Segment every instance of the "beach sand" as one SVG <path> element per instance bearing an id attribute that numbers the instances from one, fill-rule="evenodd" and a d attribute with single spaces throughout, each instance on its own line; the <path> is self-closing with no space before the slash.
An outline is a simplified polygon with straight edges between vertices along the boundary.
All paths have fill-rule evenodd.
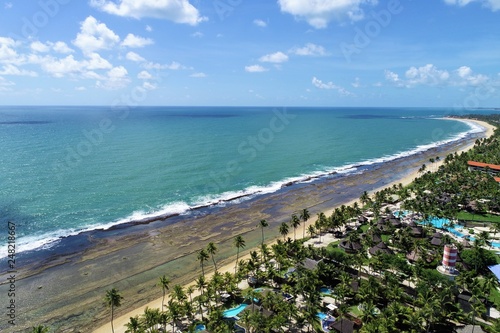
<path id="1" fill-rule="evenodd" d="M 104 304 L 103 300 L 106 290 L 116 287 L 123 297 L 122 306 L 115 310 L 115 333 L 124 332 L 124 325 L 131 316 L 142 314 L 145 307 L 161 307 L 162 289 L 156 285 L 160 276 L 165 275 L 175 284 L 187 285 L 201 274 L 196 252 L 211 242 L 216 243 L 219 249 L 216 258 L 221 271 L 234 271 L 235 248 L 232 244 L 234 237 L 241 234 L 246 242 L 245 255 L 261 242 L 261 232 L 256 223 L 265 218 L 270 226 L 265 229 L 266 241 L 271 242 L 279 236 L 278 227 L 284 221 L 289 221 L 292 214 L 307 208 L 311 215 L 310 223 L 314 222 L 317 213 L 324 212 L 328 216 L 334 208 L 357 200 L 363 191 L 373 192 L 396 183 L 409 184 L 418 174 L 418 169 L 432 157 L 440 156 L 442 161 L 449 153 L 466 150 L 473 146 L 476 136 L 407 158 L 403 158 L 367 168 L 364 173 L 348 175 L 338 174 L 304 184 L 295 184 L 284 188 L 276 193 L 264 195 L 223 207 L 210 207 L 193 212 L 186 216 L 178 216 L 142 225 L 128 226 L 105 231 L 99 230 L 77 237 L 61 253 L 58 248 L 45 251 L 42 258 L 19 268 L 16 284 L 18 313 L 16 327 L 0 325 L 1 332 L 23 332 L 37 324 L 49 325 L 56 332 L 110 332 L 110 311 Z M 491 135 L 493 128 L 487 124 L 479 123 L 489 130 L 478 137 Z M 0 286 L 0 294 L 6 293 L 6 284 Z M 297 231 L 297 236 L 302 236 L 302 225 Z M 207 261 L 206 269 L 211 270 L 211 261 Z"/>

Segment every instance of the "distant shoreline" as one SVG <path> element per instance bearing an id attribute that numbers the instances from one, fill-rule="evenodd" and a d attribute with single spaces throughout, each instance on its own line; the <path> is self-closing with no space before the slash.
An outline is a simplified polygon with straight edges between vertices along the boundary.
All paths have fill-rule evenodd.
<path id="1" fill-rule="evenodd" d="M 122 291 L 125 298 L 122 307 L 116 311 L 119 316 L 132 309 L 140 307 L 157 298 L 161 291 L 155 285 L 159 276 L 166 274 L 175 283 L 183 284 L 191 282 L 200 272 L 195 252 L 212 240 L 221 248 L 217 259 L 221 265 L 230 264 L 235 253 L 231 239 L 241 233 L 247 242 L 246 253 L 260 242 L 260 230 L 255 226 L 260 219 L 266 218 L 270 225 L 266 233 L 268 242 L 276 238 L 279 224 L 290 219 L 291 214 L 307 207 L 311 213 L 311 220 L 315 220 L 315 214 L 358 199 L 363 191 L 371 192 L 407 178 L 432 157 L 446 155 L 455 151 L 470 148 L 477 137 L 484 137 L 484 132 L 407 157 L 364 167 L 359 173 L 343 175 L 337 174 L 306 183 L 291 184 L 273 193 L 255 197 L 237 204 L 224 207 L 203 208 L 187 216 L 177 216 L 129 228 L 117 228 L 112 230 L 98 231 L 72 237 L 64 248 L 51 248 L 38 257 L 34 256 L 30 265 L 18 275 L 24 277 L 18 281 L 20 307 L 26 310 L 24 316 L 20 318 L 18 328 L 29 327 L 33 323 L 44 323 L 58 327 L 77 327 L 83 330 L 95 329 L 95 322 L 106 323 L 109 315 L 102 303 L 103 292 L 113 286 Z M 1 293 L 5 285 L 0 285 Z"/>

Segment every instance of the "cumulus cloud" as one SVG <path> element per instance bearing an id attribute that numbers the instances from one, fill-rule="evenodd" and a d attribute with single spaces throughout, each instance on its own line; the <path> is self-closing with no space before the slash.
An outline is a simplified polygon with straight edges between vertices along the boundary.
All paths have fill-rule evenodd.
<path id="1" fill-rule="evenodd" d="M 200 16 L 198 9 L 191 4 L 188 0 L 119 0 L 115 1 L 107 0 L 90 0 L 91 6 L 107 13 L 119 16 L 139 19 L 148 17 L 169 20 L 178 23 L 188 24 L 193 26 L 207 20 L 207 18 Z"/>
<path id="2" fill-rule="evenodd" d="M 245 67 L 245 71 L 251 73 L 264 72 L 269 70 L 260 65 L 256 64 L 257 65 L 253 65 L 247 66 Z"/>
<path id="3" fill-rule="evenodd" d="M 276 63 L 282 63 L 288 61 L 288 56 L 282 52 L 276 52 L 274 53 L 265 55 L 260 58 L 259 61 L 263 62 Z"/>
<path id="4" fill-rule="evenodd" d="M 500 10 L 500 0 L 444 0 L 445 3 L 451 5 L 457 5 L 461 7 L 463 7 L 469 4 L 474 2 L 479 3 L 484 7 L 488 8 L 494 11 Z"/>
<path id="5" fill-rule="evenodd" d="M 36 72 L 22 69 L 20 69 L 16 66 L 12 64 L 5 64 L 7 65 L 3 65 L 1 70 L 0 71 L 0 75 L 21 76 L 26 76 L 35 77 L 39 75 Z"/>
<path id="6" fill-rule="evenodd" d="M 399 74 L 398 74 L 388 70 L 385 71 L 385 76 L 386 80 L 398 86 L 410 88 L 417 85 L 436 86 L 476 86 L 484 83 L 490 80 L 488 76 L 481 74 L 475 74 L 469 66 L 462 66 L 455 70 L 450 71 L 438 68 L 432 64 L 428 64 L 420 67 L 413 66 L 406 70 L 402 79 Z"/>
<path id="7" fill-rule="evenodd" d="M 327 54 L 323 46 L 320 46 L 312 43 L 308 43 L 303 47 L 298 47 L 292 48 L 289 52 L 296 55 L 305 56 L 326 56 Z"/>
<path id="8" fill-rule="evenodd" d="M 357 21 L 364 18 L 364 13 L 361 7 L 363 5 L 375 5 L 378 0 L 339 0 L 335 1 L 329 0 L 317 0 L 313 1 L 295 0 L 278 0 L 282 12 L 288 13 L 295 16 L 298 20 L 304 20 L 316 29 L 326 28 L 331 20 L 341 20 L 347 17 L 350 21 Z"/>
<path id="9" fill-rule="evenodd" d="M 65 42 L 59 41 L 52 45 L 53 50 L 59 53 L 65 54 L 74 52 L 74 50 L 69 47 Z"/>
<path id="10" fill-rule="evenodd" d="M 313 76 L 312 80 L 312 84 L 316 87 L 320 89 L 331 90 L 335 90 L 340 94 L 344 96 L 353 96 L 355 95 L 342 87 L 337 85 L 330 81 L 330 82 L 325 83 L 321 80 Z"/>
<path id="11" fill-rule="evenodd" d="M 24 57 L 23 56 L 19 56 L 16 50 L 15 49 L 18 45 L 18 43 L 11 38 L 4 37 L 0 37 L 0 63 L 6 63 L 19 64 L 23 62 L 24 61 Z"/>
<path id="12" fill-rule="evenodd" d="M 267 27 L 267 23 L 264 21 L 260 19 L 256 19 L 253 21 L 254 25 L 255 25 L 259 27 Z"/>
<path id="13" fill-rule="evenodd" d="M 103 23 L 99 23 L 94 17 L 90 16 L 81 23 L 80 30 L 76 38 L 72 43 L 79 48 L 85 53 L 90 53 L 98 50 L 105 49 L 109 49 L 118 43 L 120 40 L 119 36 L 117 35 Z"/>
<path id="14" fill-rule="evenodd" d="M 136 48 L 140 48 L 154 43 L 152 39 L 140 37 L 133 34 L 129 33 L 121 44 L 121 45 L 125 47 Z"/>
<path id="15" fill-rule="evenodd" d="M 146 60 L 143 57 L 138 54 L 134 52 L 131 51 L 126 54 L 126 59 L 131 61 L 138 62 L 142 62 Z"/>
<path id="16" fill-rule="evenodd" d="M 449 71 L 439 69 L 435 66 L 431 64 L 427 64 L 427 65 L 419 67 L 412 67 L 406 71 L 405 76 L 408 80 L 407 79 L 408 84 L 413 85 L 423 84 L 428 85 L 437 85 L 445 83 L 450 77 Z"/>
<path id="17" fill-rule="evenodd" d="M 130 81 L 128 75 L 128 71 L 122 66 L 117 66 L 109 70 L 104 77 L 101 77 L 101 80 L 96 83 L 97 88 L 102 88 L 110 90 L 114 90 L 122 88 L 126 86 Z"/>
<path id="18" fill-rule="evenodd" d="M 31 50 L 38 53 L 47 53 L 53 50 L 54 52 L 65 54 L 74 52 L 65 42 L 59 41 L 55 43 L 51 42 L 49 42 L 43 43 L 39 41 L 35 41 L 30 44 L 30 46 Z"/>
<path id="19" fill-rule="evenodd" d="M 144 68 L 149 69 L 161 70 L 165 69 L 172 70 L 180 70 L 187 69 L 187 67 L 175 61 L 173 61 L 169 64 L 161 64 L 157 63 L 149 62 L 143 65 Z"/>
<path id="20" fill-rule="evenodd" d="M 140 71 L 142 72 L 138 73 L 137 77 L 138 79 L 147 80 L 152 78 L 152 76 L 149 72 L 145 71 Z"/>

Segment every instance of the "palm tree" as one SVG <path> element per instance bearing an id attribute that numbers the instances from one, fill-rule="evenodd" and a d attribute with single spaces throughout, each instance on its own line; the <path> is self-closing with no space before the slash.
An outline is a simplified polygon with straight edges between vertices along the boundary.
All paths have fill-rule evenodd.
<path id="1" fill-rule="evenodd" d="M 212 242 L 210 242 L 207 246 L 207 247 L 206 251 L 211 255 L 214 266 L 215 273 L 216 271 L 217 273 L 217 267 L 215 259 L 215 257 L 214 257 L 218 249 L 217 249 L 216 245 Z"/>
<path id="2" fill-rule="evenodd" d="M 193 292 L 194 294 L 195 288 L 193 285 L 189 285 L 186 291 L 186 292 L 189 296 L 191 304 L 193 301 L 192 296 Z"/>
<path id="3" fill-rule="evenodd" d="M 264 219 L 260 220 L 260 221 L 258 225 L 261 229 L 262 235 L 262 240 L 261 244 L 264 244 L 264 228 L 268 227 L 269 226 L 268 222 Z"/>
<path id="4" fill-rule="evenodd" d="M 304 222 L 303 227 L 303 238 L 305 238 L 305 231 L 306 223 L 310 217 L 309 211 L 305 208 L 301 211 L 300 215 L 300 219 Z"/>
<path id="5" fill-rule="evenodd" d="M 235 237 L 234 241 L 234 245 L 237 249 L 237 256 L 235 266 L 235 275 L 237 271 L 237 267 L 239 259 L 239 255 L 240 249 L 244 248 L 246 246 L 243 237 L 240 235 L 239 235 Z"/>
<path id="6" fill-rule="evenodd" d="M 44 325 L 39 325 L 32 328 L 32 333 L 48 333 L 49 331 L 49 327 L 43 326 Z"/>
<path id="7" fill-rule="evenodd" d="M 110 306 L 111 308 L 111 324 L 112 332 L 114 333 L 113 319 L 114 315 L 114 308 L 117 307 L 121 306 L 121 301 L 123 298 L 119 293 L 118 289 L 114 288 L 111 289 L 106 291 L 105 300 L 106 305 Z"/>
<path id="8" fill-rule="evenodd" d="M 307 230 L 311 237 L 315 234 L 315 227 L 313 225 L 309 225 Z"/>
<path id="9" fill-rule="evenodd" d="M 296 216 L 298 215 L 293 214 L 292 216 L 291 223 L 292 228 L 293 226 L 294 236 L 294 240 L 296 240 L 296 230 L 300 225 L 300 219 Z"/>
<path id="10" fill-rule="evenodd" d="M 209 256 L 205 249 L 201 249 L 198 253 L 197 258 L 200 262 L 201 267 L 202 271 L 202 275 L 205 276 L 204 267 L 204 262 L 208 260 Z"/>
<path id="11" fill-rule="evenodd" d="M 126 329 L 125 333 L 139 333 L 143 330 L 142 329 L 138 316 L 133 316 L 135 317 L 130 317 L 129 322 L 126 324 L 125 325 L 127 329 Z"/>
<path id="12" fill-rule="evenodd" d="M 160 277 L 158 285 L 162 287 L 163 298 L 162 299 L 162 310 L 164 306 L 165 297 L 166 295 L 166 291 L 170 289 L 169 288 L 170 280 L 164 275 L 161 277 Z"/>
<path id="13" fill-rule="evenodd" d="M 288 224 L 285 222 L 284 222 L 280 225 L 279 230 L 280 234 L 283 236 L 283 240 L 285 240 L 286 235 L 288 234 L 289 230 Z"/>

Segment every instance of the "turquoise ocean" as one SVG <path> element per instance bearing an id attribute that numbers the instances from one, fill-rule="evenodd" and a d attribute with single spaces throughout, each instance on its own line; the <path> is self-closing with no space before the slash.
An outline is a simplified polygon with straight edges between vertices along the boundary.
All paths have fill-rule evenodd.
<path id="1" fill-rule="evenodd" d="M 190 214 L 193 208 L 212 204 L 220 206 L 237 203 L 253 196 L 274 192 L 289 182 L 303 182 L 332 173 L 355 173 L 360 165 L 368 165 L 414 154 L 463 137 L 468 133 L 482 131 L 475 125 L 441 118 L 454 113 L 447 109 L 386 108 L 166 107 L 117 108 L 103 107 L 5 107 L 0 107 L 0 221 L 4 226 L 8 220 L 16 223 L 17 248 L 19 252 L 51 247 L 64 237 L 95 229 L 105 229 L 118 224 L 173 214 Z"/>

